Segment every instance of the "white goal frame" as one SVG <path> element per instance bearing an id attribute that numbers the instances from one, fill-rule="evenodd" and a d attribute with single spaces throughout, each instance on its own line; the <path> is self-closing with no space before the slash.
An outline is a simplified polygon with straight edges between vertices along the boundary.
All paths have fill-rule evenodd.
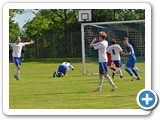
<path id="1" fill-rule="evenodd" d="M 136 23 L 145 22 L 145 20 L 134 20 L 130 21 L 121 21 L 107 22 L 99 22 L 85 23 L 81 23 L 81 35 L 82 49 L 82 74 L 86 74 L 86 69 L 85 54 L 85 47 L 84 32 L 84 26 L 88 25 L 93 26 L 101 25 L 108 24 L 116 24 L 123 23 L 121 24 L 126 23 Z"/>

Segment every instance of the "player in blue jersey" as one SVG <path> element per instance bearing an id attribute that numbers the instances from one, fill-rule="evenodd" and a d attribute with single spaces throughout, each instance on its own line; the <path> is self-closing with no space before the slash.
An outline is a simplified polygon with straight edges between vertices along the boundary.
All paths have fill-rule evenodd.
<path id="1" fill-rule="evenodd" d="M 123 43 L 126 47 L 126 53 L 123 52 L 122 54 L 123 56 L 127 56 L 128 58 L 128 59 L 125 66 L 125 71 L 127 71 L 132 78 L 131 81 L 135 80 L 133 79 L 140 80 L 140 78 L 138 74 L 138 70 L 137 72 L 136 68 L 134 68 L 136 61 L 136 57 L 134 51 L 134 50 L 131 44 L 129 44 L 129 41 L 127 37 L 124 37 L 123 42 Z M 133 74 L 134 72 L 135 76 Z M 132 73 L 131 71 L 132 69 Z"/>

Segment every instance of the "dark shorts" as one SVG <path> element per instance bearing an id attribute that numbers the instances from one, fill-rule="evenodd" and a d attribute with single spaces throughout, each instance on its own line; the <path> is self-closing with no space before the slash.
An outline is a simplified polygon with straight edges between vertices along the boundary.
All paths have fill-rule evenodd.
<path id="1" fill-rule="evenodd" d="M 21 52 L 24 53 L 25 52 L 23 48 Z"/>

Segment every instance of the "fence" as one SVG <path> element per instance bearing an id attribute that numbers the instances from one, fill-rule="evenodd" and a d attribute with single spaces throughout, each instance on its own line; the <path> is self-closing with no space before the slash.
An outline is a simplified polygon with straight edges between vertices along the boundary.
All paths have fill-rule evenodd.
<path id="1" fill-rule="evenodd" d="M 69 32 L 71 33 L 59 34 L 54 34 L 56 33 L 50 34 L 37 34 L 33 39 L 35 40 L 35 44 L 34 45 L 30 45 L 25 47 L 25 58 L 55 58 L 72 57 L 81 57 L 81 33 L 79 32 Z"/>

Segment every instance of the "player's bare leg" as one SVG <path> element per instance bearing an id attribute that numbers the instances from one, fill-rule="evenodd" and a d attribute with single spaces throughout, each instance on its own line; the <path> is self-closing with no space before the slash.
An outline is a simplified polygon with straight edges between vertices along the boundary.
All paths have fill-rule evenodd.
<path id="1" fill-rule="evenodd" d="M 22 61 L 24 61 L 24 53 L 22 53 Z"/>
<path id="2" fill-rule="evenodd" d="M 110 66 L 110 69 L 114 71 L 117 69 L 114 67 L 114 62 L 112 62 Z"/>
<path id="3" fill-rule="evenodd" d="M 111 62 L 110 67 L 111 70 L 113 70 L 112 74 L 112 78 L 114 78 L 116 69 L 114 66 L 114 62 Z"/>

